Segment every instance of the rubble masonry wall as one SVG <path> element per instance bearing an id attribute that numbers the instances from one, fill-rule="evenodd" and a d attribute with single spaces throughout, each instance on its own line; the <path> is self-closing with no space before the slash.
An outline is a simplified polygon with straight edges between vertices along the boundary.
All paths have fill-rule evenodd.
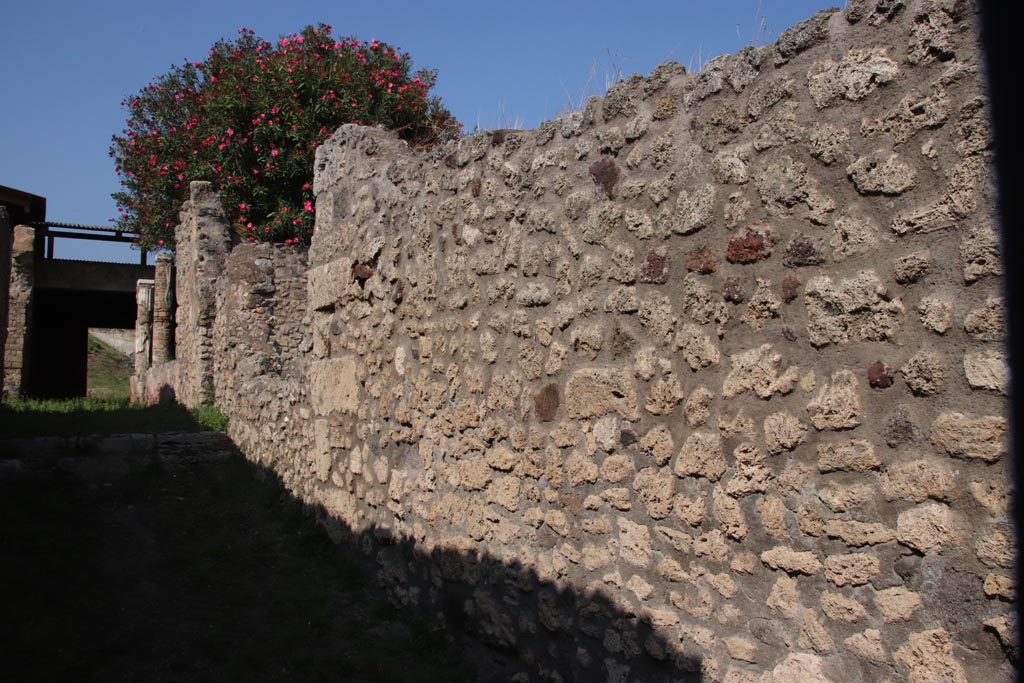
<path id="1" fill-rule="evenodd" d="M 1010 680 L 1015 639 L 1012 622 L 1014 535 L 1008 517 L 1007 364 L 988 119 L 972 7 L 963 1 L 853 2 L 785 31 L 775 44 L 715 59 L 696 75 L 670 63 L 621 83 L 580 111 L 529 131 L 486 131 L 432 150 L 414 151 L 385 131 L 346 125 L 316 154 L 317 227 L 311 249 L 242 244 L 229 253 L 223 211 L 213 234 L 187 210 L 178 239 L 178 393 L 194 404 L 211 391 L 247 454 L 276 470 L 292 490 L 350 532 L 403 547 L 401 554 L 367 541 L 382 583 L 397 603 L 433 606 L 439 620 L 468 622 L 479 641 L 511 656 L 525 680 L 671 680 L 694 668 L 706 682 Z"/>

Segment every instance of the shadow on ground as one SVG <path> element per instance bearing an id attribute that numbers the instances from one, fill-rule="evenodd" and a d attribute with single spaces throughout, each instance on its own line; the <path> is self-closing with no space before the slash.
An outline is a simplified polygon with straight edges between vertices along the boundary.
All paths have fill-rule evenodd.
<path id="1" fill-rule="evenodd" d="M 54 437 L 72 437 L 81 434 L 113 434 L 129 432 L 137 434 L 151 434 L 163 432 L 195 432 L 207 429 L 196 422 L 194 415 L 185 407 L 175 402 L 172 397 L 153 405 L 132 404 L 125 398 L 116 399 L 91 398 L 6 400 L 0 404 L 0 439 L 43 436 Z"/>
<path id="2" fill-rule="evenodd" d="M 436 552 L 428 557 L 380 532 L 354 536 L 329 523 L 335 543 L 320 524 L 285 489 L 273 474 L 245 460 L 225 436 L 213 433 L 175 433 L 147 436 L 0 441 L 0 603 L 5 614 L 0 626 L 4 679 L 22 681 L 423 681 L 508 680 L 514 671 L 531 670 L 530 680 L 621 680 L 605 661 L 607 645 L 632 660 L 628 680 L 698 680 L 699 658 L 677 655 L 674 661 L 689 673 L 645 654 L 672 651 L 643 621 L 622 612 L 602 596 L 555 590 L 522 568 L 454 552 Z M 418 602 L 436 607 L 434 613 L 397 610 L 388 600 L 396 592 L 377 588 L 363 578 L 367 558 L 393 563 L 397 575 L 427 577 L 429 586 Z"/>

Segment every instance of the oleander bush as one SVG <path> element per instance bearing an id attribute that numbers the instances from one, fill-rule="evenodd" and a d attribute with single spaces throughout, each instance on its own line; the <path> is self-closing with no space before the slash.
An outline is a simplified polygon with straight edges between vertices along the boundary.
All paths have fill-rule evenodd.
<path id="1" fill-rule="evenodd" d="M 235 228 L 245 240 L 308 244 L 313 230 L 315 209 L 311 190 L 315 150 L 343 123 L 388 127 L 414 146 L 426 146 L 457 137 L 462 127 L 431 93 L 437 72 L 413 70 L 410 56 L 382 42 L 332 37 L 331 28 L 321 23 L 271 43 L 242 28 L 235 40 L 215 43 L 206 60 L 176 66 L 121 104 L 129 111 L 124 131 L 114 137 L 110 149 L 123 189 L 113 195 L 119 208 L 118 227 L 139 231 L 139 246 L 149 249 L 172 249 L 180 205 L 187 197 L 190 180 L 210 180 L 217 187 Z"/>

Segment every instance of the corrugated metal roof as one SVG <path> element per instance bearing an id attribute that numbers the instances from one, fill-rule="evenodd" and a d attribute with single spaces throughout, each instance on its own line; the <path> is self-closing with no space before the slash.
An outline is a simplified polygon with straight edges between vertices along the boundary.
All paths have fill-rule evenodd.
<path id="1" fill-rule="evenodd" d="M 113 226 L 88 225 L 72 223 L 52 221 L 37 221 L 30 224 L 33 227 L 50 227 L 80 230 L 115 232 L 126 234 L 137 235 L 139 231 L 123 229 Z"/>
<path id="2" fill-rule="evenodd" d="M 119 261 L 90 260 L 63 258 L 54 258 L 48 260 L 54 262 L 62 262 L 83 263 L 92 264 L 115 265 L 122 265 L 139 267 L 154 268 L 154 264 L 140 264 L 137 260 L 131 262 Z"/>

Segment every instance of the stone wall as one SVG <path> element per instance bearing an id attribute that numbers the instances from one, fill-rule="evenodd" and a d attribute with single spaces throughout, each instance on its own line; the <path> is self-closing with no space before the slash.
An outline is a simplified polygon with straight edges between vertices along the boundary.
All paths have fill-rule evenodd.
<path id="1" fill-rule="evenodd" d="M 267 463 L 285 453 L 292 462 L 295 454 L 309 452 L 312 435 L 307 430 L 310 413 L 307 396 L 308 351 L 309 325 L 306 313 L 306 249 L 301 247 L 284 247 L 261 244 L 243 244 L 235 248 L 228 257 L 213 328 L 214 362 L 214 390 L 218 407 L 232 418 L 231 436 L 252 456 Z M 310 474 L 303 468 L 289 477 L 290 486 L 301 487 Z"/>
<path id="2" fill-rule="evenodd" d="M 618 85 L 577 113 L 528 131 L 493 131 L 428 151 L 412 151 L 386 131 L 346 125 L 317 153 L 317 229 L 308 255 L 292 247 L 239 246 L 227 256 L 226 222 L 209 195 L 187 208 L 178 238 L 179 396 L 213 393 L 242 449 L 277 472 L 297 495 L 321 508 L 329 525 L 360 538 L 395 604 L 417 604 L 487 648 L 490 669 L 514 680 L 691 680 L 745 682 L 1009 680 L 1015 671 L 1016 637 L 1013 622 L 1015 535 L 1008 516 L 1007 383 L 1001 261 L 992 207 L 991 144 L 971 7 L 952 1 L 850 2 L 845 11 L 820 14 L 784 32 L 775 44 L 716 59 L 694 76 L 672 63 Z"/>

